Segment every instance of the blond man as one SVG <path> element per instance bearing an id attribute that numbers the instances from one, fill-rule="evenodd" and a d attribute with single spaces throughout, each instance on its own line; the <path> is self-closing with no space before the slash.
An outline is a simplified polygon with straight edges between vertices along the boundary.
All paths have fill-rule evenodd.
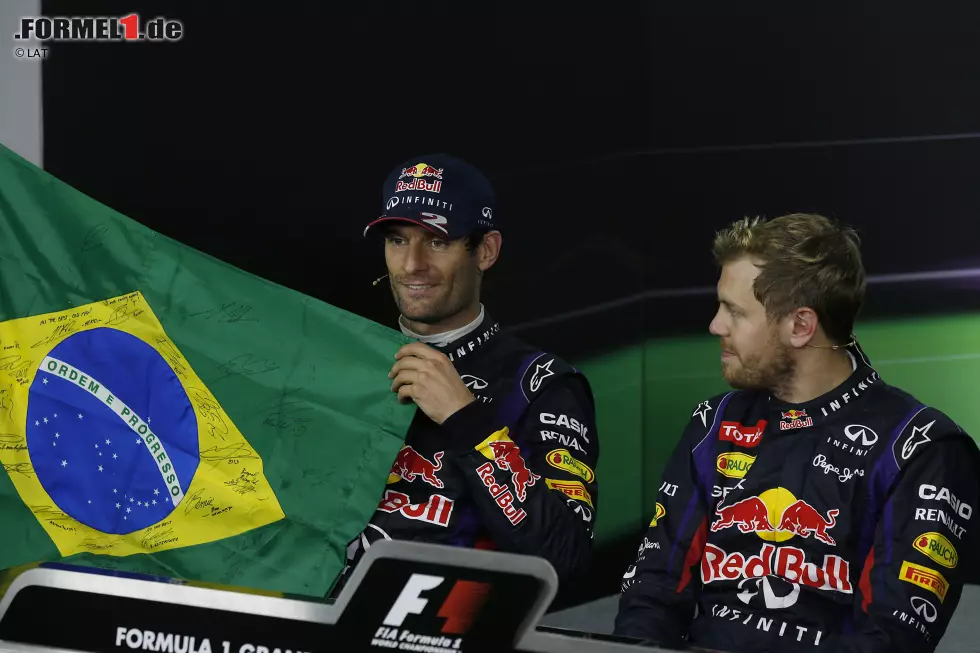
<path id="1" fill-rule="evenodd" d="M 795 214 L 773 219 L 742 219 L 716 235 L 713 251 L 721 272 L 717 287 L 719 308 L 708 330 L 719 339 L 722 374 L 733 390 L 699 403 L 664 473 L 654 515 L 634 563 L 625 573 L 615 633 L 672 646 L 685 644 L 728 651 L 932 651 L 942 636 L 959 601 L 968 559 L 978 549 L 973 512 L 980 502 L 980 454 L 974 441 L 946 415 L 881 379 L 852 334 L 867 286 L 856 231 L 819 215 Z"/>

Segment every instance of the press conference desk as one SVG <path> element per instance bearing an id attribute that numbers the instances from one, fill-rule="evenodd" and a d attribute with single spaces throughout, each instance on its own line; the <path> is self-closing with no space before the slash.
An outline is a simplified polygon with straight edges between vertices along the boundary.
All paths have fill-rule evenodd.
<path id="1" fill-rule="evenodd" d="M 556 592 L 558 579 L 546 561 L 531 557 L 413 543 L 382 541 L 371 547 L 335 602 L 327 603 L 269 596 L 168 579 L 156 579 L 62 566 L 34 568 L 18 576 L 0 601 L 0 653 L 136 653 L 326 653 L 332 651 L 421 651 L 425 653 L 480 653 L 493 651 L 523 653 L 567 653 L 645 652 L 666 650 L 619 638 L 539 625 Z"/>

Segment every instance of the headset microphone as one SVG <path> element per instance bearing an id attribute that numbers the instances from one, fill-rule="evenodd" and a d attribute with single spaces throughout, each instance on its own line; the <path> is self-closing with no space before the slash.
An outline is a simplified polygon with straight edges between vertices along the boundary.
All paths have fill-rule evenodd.
<path id="1" fill-rule="evenodd" d="M 378 285 L 381 281 L 387 277 L 388 277 L 388 274 L 386 274 L 373 281 L 372 286 L 374 286 Z"/>

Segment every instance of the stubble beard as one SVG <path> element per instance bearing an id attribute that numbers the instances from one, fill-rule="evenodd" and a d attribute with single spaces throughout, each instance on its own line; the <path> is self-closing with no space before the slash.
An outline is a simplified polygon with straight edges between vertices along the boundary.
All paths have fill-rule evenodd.
<path id="1" fill-rule="evenodd" d="M 733 388 L 739 390 L 765 390 L 777 395 L 790 385 L 795 374 L 796 364 L 788 348 L 773 337 L 768 344 L 764 353 L 744 358 L 739 356 L 740 365 L 733 369 L 730 364 L 722 366 L 722 372 L 726 382 Z"/>
<path id="2" fill-rule="evenodd" d="M 406 292 L 402 287 L 393 289 L 396 306 L 401 314 L 406 320 L 422 324 L 437 324 L 454 316 L 465 309 L 470 304 L 466 293 L 453 293 L 454 287 L 439 286 L 445 293 L 424 302 L 416 302 L 401 293 Z"/>

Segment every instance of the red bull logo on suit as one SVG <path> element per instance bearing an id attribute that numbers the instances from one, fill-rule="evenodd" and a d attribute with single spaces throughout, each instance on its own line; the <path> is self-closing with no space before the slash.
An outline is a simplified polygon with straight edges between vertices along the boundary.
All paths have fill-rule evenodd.
<path id="1" fill-rule="evenodd" d="M 759 578 L 774 575 L 784 578 L 793 583 L 817 589 L 835 591 L 849 594 L 853 592 L 849 577 L 849 563 L 837 555 L 826 555 L 821 566 L 807 560 L 804 550 L 791 546 L 778 547 L 767 543 L 762 546 L 759 555 L 749 557 L 737 552 L 729 554 L 721 548 L 711 544 L 706 545 L 701 562 L 702 581 L 706 584 L 718 581 L 733 581 L 748 578 Z"/>
<path id="2" fill-rule="evenodd" d="M 781 414 L 782 419 L 779 424 L 780 430 L 789 430 L 808 427 L 813 425 L 813 418 L 807 415 L 806 410 L 798 410 L 792 409 Z"/>
<path id="3" fill-rule="evenodd" d="M 836 540 L 827 532 L 835 526 L 839 509 L 830 509 L 824 515 L 804 500 L 798 500 L 788 489 L 778 487 L 766 491 L 757 496 L 746 498 L 724 507 L 718 506 L 715 511 L 718 519 L 711 524 L 711 531 L 716 532 L 736 526 L 741 533 L 755 532 L 764 540 L 779 542 L 788 540 L 797 535 L 804 538 L 811 537 L 831 546 L 836 546 Z"/>
<path id="4" fill-rule="evenodd" d="M 526 517 L 525 511 L 514 505 L 515 494 L 520 503 L 527 499 L 527 488 L 542 478 L 528 469 L 518 447 L 509 436 L 509 429 L 506 427 L 493 433 L 476 447 L 477 451 L 493 462 L 484 463 L 475 469 L 491 495 L 511 523 L 516 525 Z M 498 470 L 510 472 L 513 492 L 506 482 L 500 484 L 494 474 L 494 464 Z"/>
<path id="5" fill-rule="evenodd" d="M 442 468 L 442 458 L 445 452 L 438 452 L 433 455 L 433 462 L 419 453 L 412 447 L 405 445 L 399 452 L 391 469 L 387 483 L 391 484 L 402 480 L 413 482 L 418 479 L 432 486 L 440 489 L 444 487 L 443 481 L 437 477 L 436 473 Z"/>
<path id="6" fill-rule="evenodd" d="M 541 479 L 541 476 L 533 473 L 528 469 L 518 447 L 509 437 L 509 429 L 505 428 L 494 433 L 476 447 L 486 458 L 494 461 L 500 470 L 511 472 L 511 480 L 517 497 L 521 502 L 525 501 L 527 488 L 534 485 L 536 481 Z"/>
<path id="7" fill-rule="evenodd" d="M 700 564 L 703 583 L 759 578 L 774 575 L 796 584 L 824 590 L 852 593 L 852 586 L 849 579 L 849 563 L 840 556 L 826 554 L 821 565 L 807 560 L 805 550 L 792 546 L 777 546 L 766 542 L 757 556 L 747 556 L 739 552 L 729 553 L 715 544 L 707 544 Z M 754 532 L 761 538 L 770 542 L 782 542 L 797 536 L 804 538 L 811 537 L 830 546 L 836 546 L 836 542 L 828 533 L 835 525 L 839 510 L 832 509 L 823 514 L 805 501 L 797 498 L 787 489 L 778 487 L 715 509 L 717 519 L 710 525 L 712 533 L 735 527 L 742 534 Z"/>

